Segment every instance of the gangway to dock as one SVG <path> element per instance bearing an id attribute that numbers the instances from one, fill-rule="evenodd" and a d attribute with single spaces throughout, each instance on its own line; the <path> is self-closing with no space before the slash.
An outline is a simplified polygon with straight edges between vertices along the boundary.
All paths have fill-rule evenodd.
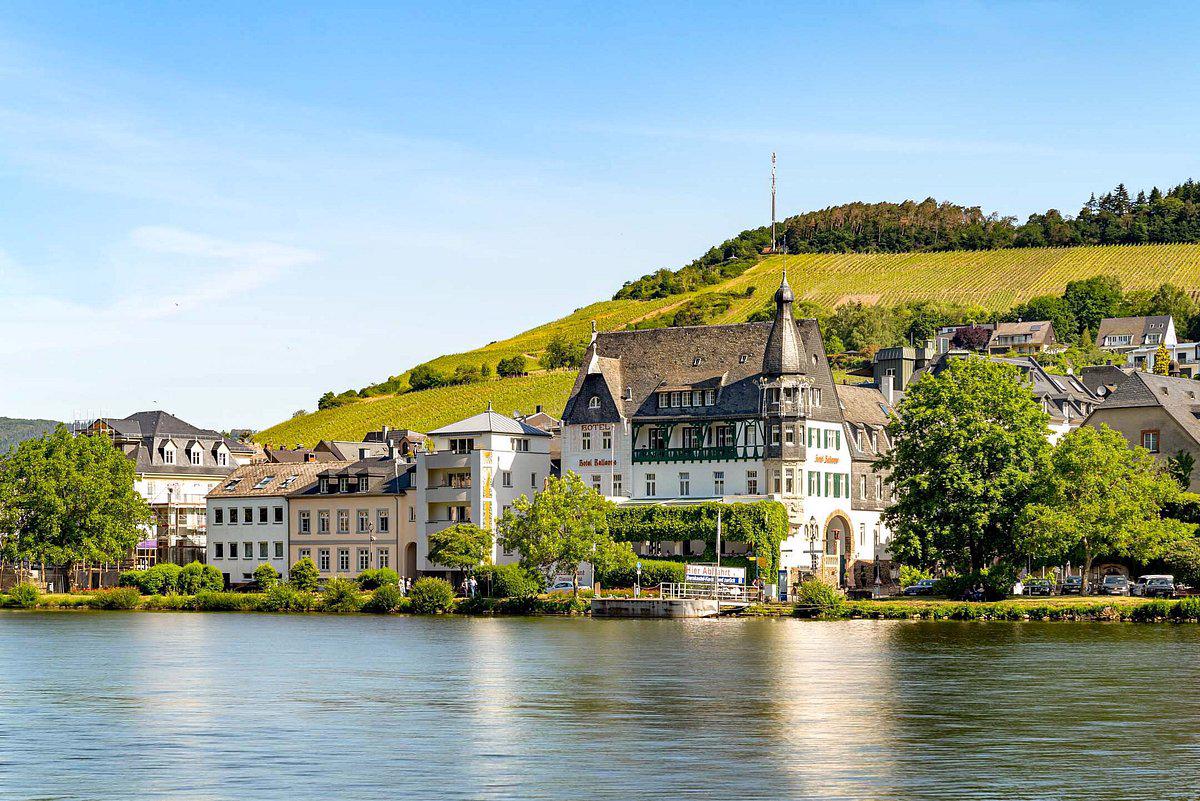
<path id="1" fill-rule="evenodd" d="M 670 599 L 712 600 L 717 602 L 719 608 L 742 608 L 762 601 L 762 592 L 760 588 L 744 584 L 706 582 L 684 582 L 664 583 L 660 585 L 660 597 Z"/>

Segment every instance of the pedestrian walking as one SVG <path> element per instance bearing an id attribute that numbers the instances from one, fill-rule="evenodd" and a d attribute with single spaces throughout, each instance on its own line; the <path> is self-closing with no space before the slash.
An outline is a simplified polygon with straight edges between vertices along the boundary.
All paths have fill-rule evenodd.
<path id="1" fill-rule="evenodd" d="M 472 575 L 469 580 L 469 589 L 471 598 L 475 598 L 477 593 L 478 585 L 476 578 Z"/>

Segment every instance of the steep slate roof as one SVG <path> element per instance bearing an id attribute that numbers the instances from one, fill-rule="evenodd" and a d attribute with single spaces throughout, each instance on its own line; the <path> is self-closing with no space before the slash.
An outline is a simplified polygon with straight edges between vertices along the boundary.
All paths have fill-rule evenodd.
<path id="1" fill-rule="evenodd" d="M 884 429 L 894 411 L 881 392 L 872 385 L 837 385 L 837 393 L 845 421 L 845 431 L 853 459 L 873 461 L 890 448 L 890 442 Z M 865 442 L 860 440 L 860 432 L 865 434 Z M 878 451 L 871 446 L 876 441 L 879 447 Z"/>
<path id="2" fill-rule="evenodd" d="M 1097 410 L 1121 408 L 1142 408 L 1158 406 L 1168 413 L 1193 440 L 1200 445 L 1200 387 L 1200 382 L 1190 378 L 1165 376 L 1143 372 L 1134 372 Z"/>
<path id="3" fill-rule="evenodd" d="M 773 322 L 760 322 L 723 325 L 691 326 L 598 333 L 588 349 L 564 413 L 564 423 L 617 422 L 634 418 L 695 419 L 760 416 L 761 396 L 759 384 Z M 822 389 L 822 404 L 811 412 L 810 418 L 834 423 L 842 421 L 817 320 L 807 319 L 794 321 L 800 363 L 796 371 L 808 377 L 814 387 Z M 666 388 L 681 387 L 717 387 L 716 405 L 659 410 L 655 393 Z M 601 409 L 588 409 L 591 395 L 600 397 Z"/>
<path id="4" fill-rule="evenodd" d="M 360 456 L 360 451 L 365 449 L 368 455 L 385 455 L 387 451 L 387 445 L 381 442 L 321 440 L 314 449 L 317 453 L 320 460 L 322 454 L 330 454 L 334 460 L 343 461 L 350 461 L 357 460 Z"/>
<path id="5" fill-rule="evenodd" d="M 117 444 L 128 458 L 134 461 L 138 473 L 205 476 L 225 475 L 232 471 L 233 465 L 217 466 L 215 454 L 221 444 L 232 454 L 254 454 L 253 448 L 224 436 L 217 431 L 198 428 L 166 412 L 156 410 L 136 412 L 124 418 L 100 418 L 96 421 L 107 425 L 115 431 Z M 163 450 L 167 442 L 173 443 L 177 449 L 176 464 L 168 464 L 164 461 Z M 192 465 L 187 456 L 187 448 L 194 444 L 199 445 L 201 452 L 201 465 Z"/>
<path id="6" fill-rule="evenodd" d="M 350 497 L 356 495 L 366 497 L 372 496 L 402 494 L 414 487 L 415 463 L 391 459 L 384 456 L 349 462 L 318 464 L 313 482 L 291 493 L 291 497 Z M 371 478 L 369 492 L 331 493 L 319 493 L 320 485 L 316 479 L 326 477 L 335 480 L 344 476 L 352 478 L 364 475 Z"/>
<path id="7" fill-rule="evenodd" d="M 240 466 L 208 493 L 207 498 L 219 498 L 284 496 L 315 483 L 319 472 L 329 467 L 329 463 L 302 463 L 296 464 L 264 463 Z M 271 479 L 259 489 L 254 488 L 267 477 Z M 294 476 L 293 480 L 285 489 L 282 485 Z M 238 481 L 231 489 L 227 489 L 234 480 Z"/>
<path id="8" fill-rule="evenodd" d="M 1095 395 L 1102 398 L 1110 394 L 1122 385 L 1129 378 L 1129 373 L 1114 365 L 1100 365 L 1096 366 L 1087 366 L 1080 369 L 1078 376 L 1080 381 Z"/>
<path id="9" fill-rule="evenodd" d="M 774 296 L 776 307 L 776 315 L 765 347 L 762 363 L 762 374 L 771 376 L 792 375 L 804 372 L 804 354 L 797 335 L 796 327 L 778 323 L 793 320 L 792 307 L 794 296 L 787 282 L 785 270 L 781 283 Z"/>
<path id="10" fill-rule="evenodd" d="M 1110 318 L 1103 319 L 1098 328 L 1096 339 L 1097 346 L 1103 346 L 1104 339 L 1109 336 L 1120 336 L 1127 335 L 1132 337 L 1130 345 L 1135 346 L 1146 344 L 1145 339 L 1146 335 L 1152 333 L 1161 333 L 1163 341 L 1172 320 L 1171 315 L 1156 315 L 1154 316 Z"/>
<path id="11" fill-rule="evenodd" d="M 489 403 L 488 410 L 448 425 L 430 432 L 431 435 L 442 435 L 484 433 L 499 433 L 523 436 L 552 437 L 550 433 L 526 424 L 518 420 L 497 413 L 492 410 Z"/>

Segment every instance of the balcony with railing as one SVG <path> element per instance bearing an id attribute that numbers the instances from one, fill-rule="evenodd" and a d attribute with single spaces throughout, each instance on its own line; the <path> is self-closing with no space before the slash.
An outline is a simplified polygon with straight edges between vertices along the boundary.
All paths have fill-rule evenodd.
<path id="1" fill-rule="evenodd" d="M 633 450 L 633 462 L 638 463 L 663 462 L 700 461 L 722 461 L 754 457 L 739 457 L 737 446 L 713 446 L 715 447 L 667 448 L 638 448 Z"/>

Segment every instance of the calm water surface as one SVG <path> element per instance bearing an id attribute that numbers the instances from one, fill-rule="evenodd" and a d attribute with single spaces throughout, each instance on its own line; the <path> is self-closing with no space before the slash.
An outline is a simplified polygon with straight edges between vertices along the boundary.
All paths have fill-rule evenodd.
<path id="1" fill-rule="evenodd" d="M 0 799 L 623 799 L 636 797 L 894 799 L 1200 798 L 1200 627 L 1026 623 L 806 622 L 789 620 L 617 621 L 574 619 L 447 619 L 196 614 L 0 612 Z"/>

